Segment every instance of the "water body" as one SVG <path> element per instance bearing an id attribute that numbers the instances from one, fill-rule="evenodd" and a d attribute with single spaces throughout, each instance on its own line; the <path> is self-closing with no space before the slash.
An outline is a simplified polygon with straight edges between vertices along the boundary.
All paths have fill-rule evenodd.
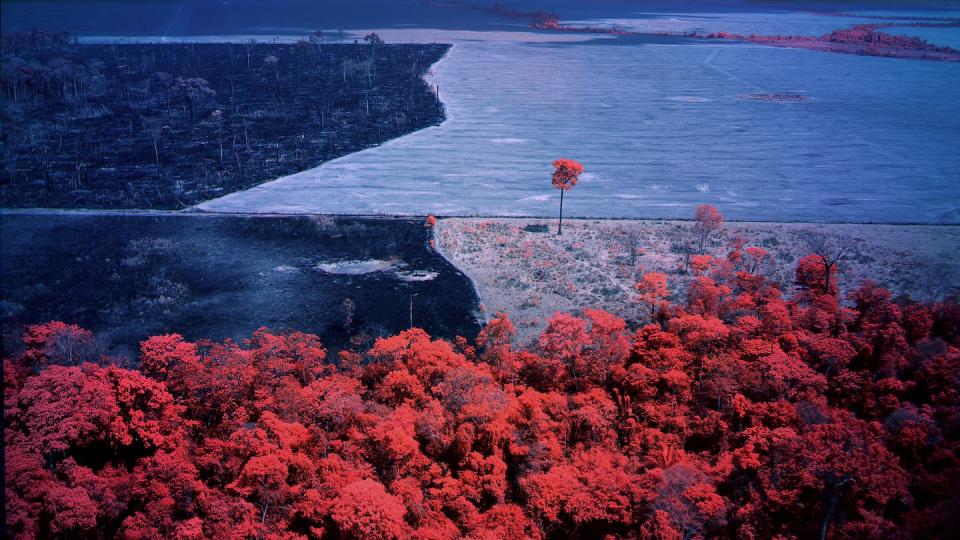
<path id="1" fill-rule="evenodd" d="M 960 98 L 960 64 L 864 57 L 745 44 L 670 39 L 610 38 L 583 42 L 461 41 L 432 70 L 450 118 L 442 124 L 277 181 L 201 205 L 203 209 L 219 211 L 414 213 L 547 216 L 555 214 L 559 196 L 549 188 L 550 161 L 558 156 L 572 157 L 584 162 L 587 173 L 564 203 L 568 215 L 590 217 L 687 217 L 696 203 L 714 203 L 732 218 L 768 220 L 960 223 Z M 783 103 L 743 98 L 758 93 L 802 94 L 806 101 Z"/>
<path id="2" fill-rule="evenodd" d="M 449 54 L 434 67 L 432 80 L 447 108 L 448 120 L 443 124 L 201 206 L 206 211 L 243 212 L 483 215 L 555 215 L 559 196 L 549 187 L 550 161 L 560 156 L 582 160 L 588 172 L 564 203 L 566 215 L 586 217 L 689 217 L 695 204 L 712 203 L 733 219 L 822 221 L 960 223 L 960 64 L 865 57 L 728 42 L 525 32 L 522 22 L 470 11 L 417 8 L 373 9 L 378 0 L 361 0 L 363 9 L 323 9 L 293 0 L 266 16 L 253 16 L 256 5 L 250 2 L 205 2 L 149 3 L 167 15 L 139 29 L 141 34 L 190 39 L 266 34 L 300 35 L 314 27 L 348 27 L 348 40 L 374 29 L 389 41 L 439 41 L 455 43 Z M 872 19 L 828 16 L 741 3 L 730 9 L 715 1 L 699 8 L 671 6 L 648 7 L 621 2 L 559 2 L 555 8 L 570 24 L 615 25 L 638 31 L 723 31 L 743 33 L 819 34 Z M 901 31 L 947 45 L 960 43 L 959 28 L 905 28 Z M 81 26 L 87 34 L 124 35 L 116 23 L 90 18 Z M 744 98 L 767 93 L 801 94 L 804 101 L 774 102 Z M 863 14 L 957 16 L 957 12 L 859 12 Z M 533 5 L 519 0 L 511 4 L 523 9 Z"/>

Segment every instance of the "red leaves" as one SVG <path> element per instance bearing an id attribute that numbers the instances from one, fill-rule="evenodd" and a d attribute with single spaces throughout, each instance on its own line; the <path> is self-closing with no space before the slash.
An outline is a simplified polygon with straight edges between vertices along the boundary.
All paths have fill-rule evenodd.
<path id="1" fill-rule="evenodd" d="M 185 341 L 181 335 L 177 334 L 154 336 L 141 343 L 141 372 L 148 376 L 161 381 L 165 381 L 171 368 L 180 363 L 195 363 L 199 361 L 196 345 Z"/>
<path id="2" fill-rule="evenodd" d="M 723 343 L 729 334 L 729 329 L 721 320 L 710 317 L 705 318 L 699 315 L 687 315 L 670 320 L 669 327 L 671 332 L 682 338 L 685 348 L 699 355 L 709 355 L 723 347 Z"/>
<path id="3" fill-rule="evenodd" d="M 570 159 L 558 159 L 553 162 L 555 170 L 552 176 L 552 184 L 555 188 L 559 189 L 561 194 L 560 205 L 560 222 L 558 228 L 558 234 L 562 234 L 563 200 L 563 196 L 564 192 L 572 189 L 576 184 L 580 176 L 583 172 L 583 167 L 580 163 Z"/>
<path id="4" fill-rule="evenodd" d="M 690 313 L 716 317 L 721 315 L 721 308 L 723 300 L 732 292 L 730 288 L 722 285 L 717 285 L 712 278 L 704 276 L 699 276 L 689 285 L 688 294 L 688 301 L 687 308 Z"/>
<path id="5" fill-rule="evenodd" d="M 359 480 L 344 487 L 333 507 L 332 518 L 345 538 L 381 540 L 397 539 L 406 535 L 407 527 L 403 519 L 405 508 L 400 500 L 388 494 L 381 483 L 371 480 Z"/>
<path id="6" fill-rule="evenodd" d="M 543 537 L 540 528 L 525 512 L 523 507 L 515 504 L 497 504 L 477 519 L 470 537 L 480 540 L 494 540 L 520 538 L 527 538 L 533 540 L 538 540 Z"/>
<path id="7" fill-rule="evenodd" d="M 749 267 L 748 272 L 751 274 L 757 274 L 758 272 L 769 259 L 769 254 L 764 248 L 753 246 L 746 249 L 749 260 Z"/>
<path id="8" fill-rule="evenodd" d="M 552 176 L 552 185 L 556 188 L 564 191 L 571 190 L 576 184 L 580 176 L 583 172 L 583 165 L 575 160 L 562 158 L 554 161 L 553 164 L 555 170 Z"/>
<path id="9" fill-rule="evenodd" d="M 811 290 L 819 292 L 821 294 L 831 294 L 836 295 L 837 291 L 836 286 L 836 266 L 830 266 L 830 284 L 828 289 L 826 268 L 822 257 L 818 255 L 810 254 L 801 259 L 798 264 L 796 271 L 796 279 L 798 284 Z"/>
<path id="10" fill-rule="evenodd" d="M 100 358 L 89 332 L 60 323 L 31 327 L 25 335 L 26 352 L 4 363 L 6 526 L 11 536 L 235 537 L 454 538 L 636 537 L 641 538 L 774 537 L 936 537 L 950 534 L 949 506 L 960 498 L 960 461 L 956 457 L 960 424 L 960 310 L 954 304 L 898 304 L 882 289 L 869 283 L 849 296 L 857 309 L 843 308 L 824 277 L 822 259 L 805 258 L 797 275 L 810 288 L 789 302 L 763 277 L 740 270 L 733 290 L 732 267 L 761 264 L 767 255 L 748 247 L 744 258 L 693 260 L 699 275 L 688 291 L 686 306 L 669 305 L 665 275 L 648 273 L 637 286 L 638 300 L 650 306 L 655 321 L 635 331 L 612 313 L 591 309 L 552 317 L 532 352 L 513 343 L 516 331 L 507 314 L 497 313 L 473 344 L 435 340 L 419 328 L 378 340 L 368 352 L 340 351 L 336 368 L 316 335 L 259 331 L 242 343 L 190 343 L 177 334 L 153 337 L 141 343 L 141 373 L 80 362 Z"/>
<path id="11" fill-rule="evenodd" d="M 134 446 L 152 448 L 161 447 L 176 427 L 177 409 L 170 395 L 163 386 L 137 373 L 113 367 L 101 368 L 91 364 L 85 364 L 80 367 L 53 366 L 27 380 L 20 392 L 15 417 L 18 424 L 25 431 L 25 444 L 34 451 L 48 456 L 61 455 L 69 450 L 104 446 L 118 448 Z"/>
<path id="12" fill-rule="evenodd" d="M 59 321 L 53 321 L 45 324 L 28 326 L 23 337 L 23 342 L 25 349 L 21 356 L 23 362 L 28 365 L 35 371 L 47 365 L 76 366 L 86 362 L 99 362 L 99 353 L 96 339 L 92 333 L 78 326 L 66 324 Z"/>
<path id="13" fill-rule="evenodd" d="M 477 345 L 482 348 L 481 360 L 489 363 L 499 369 L 513 369 L 514 356 L 511 346 L 511 341 L 516 333 L 516 329 L 508 315 L 503 312 L 498 312 L 479 333 L 476 339 Z"/>
<path id="14" fill-rule="evenodd" d="M 633 512 L 646 496 L 642 487 L 643 483 L 637 475 L 631 473 L 627 460 L 623 455 L 597 449 L 574 455 L 569 464 L 555 466 L 547 472 L 528 475 L 521 482 L 529 508 L 538 516 L 550 525 L 557 526 L 567 525 L 571 529 L 583 524 L 595 521 L 603 521 L 628 525 L 633 523 Z"/>
<path id="15" fill-rule="evenodd" d="M 698 230 L 704 230 L 713 231 L 718 230 L 723 226 L 724 218 L 717 208 L 711 205 L 705 204 L 701 204 L 696 207 L 695 212 L 695 225 Z"/>
<path id="16" fill-rule="evenodd" d="M 654 509 L 665 512 L 676 529 L 694 535 L 702 534 L 714 526 L 717 520 L 722 519 L 726 509 L 726 503 L 722 497 L 717 494 L 711 476 L 702 470 L 705 466 L 694 459 L 687 458 L 669 466 L 665 469 L 656 471 L 660 480 L 655 489 L 655 498 L 651 504 Z"/>
<path id="17" fill-rule="evenodd" d="M 822 508 L 810 517 L 825 515 L 825 519 L 842 507 L 851 515 L 874 513 L 881 514 L 887 503 L 896 497 L 907 497 L 906 475 L 893 455 L 883 446 L 873 427 L 848 416 L 831 423 L 813 426 L 804 435 L 786 439 L 778 444 L 776 450 L 786 456 L 786 461 L 775 468 L 776 477 L 764 478 L 766 489 L 775 490 L 788 501 Z M 815 499 L 807 498 L 814 494 L 825 498 Z M 893 524 L 885 523 L 885 528 Z"/>
<path id="18" fill-rule="evenodd" d="M 504 502 L 509 485 L 507 474 L 507 464 L 499 457 L 495 455 L 486 457 L 478 452 L 471 452 L 464 461 L 460 477 L 463 484 L 464 495 L 475 504 L 479 506 L 490 502 L 495 503 Z"/>
<path id="19" fill-rule="evenodd" d="M 702 254 L 710 236 L 723 228 L 724 218 L 717 208 L 711 205 L 703 204 L 697 206 L 695 210 L 693 231 L 697 237 L 699 245 L 698 252 Z"/>
<path id="20" fill-rule="evenodd" d="M 631 346 L 626 329 L 625 321 L 603 310 L 587 309 L 583 311 L 590 323 L 589 344 L 583 355 L 574 362 L 575 371 L 589 383 L 601 386 L 605 385 L 609 375 L 625 362 L 631 350 Z"/>
<path id="21" fill-rule="evenodd" d="M 691 257 L 690 264 L 690 268 L 695 276 L 701 276 L 707 272 L 713 262 L 713 257 L 709 255 L 695 255 Z"/>
<path id="22" fill-rule="evenodd" d="M 7 411 L 9 426 L 5 433 L 8 494 L 28 513 L 18 517 L 15 512 L 7 525 L 27 536 L 47 518 L 46 527 L 59 534 L 87 531 L 114 519 L 125 510 L 129 485 L 135 482 L 123 468 L 124 463 L 134 461 L 149 453 L 180 443 L 179 409 L 162 385 L 135 372 L 112 367 L 102 368 L 91 363 L 76 367 L 50 366 L 27 380 L 19 392 L 15 408 Z"/>
<path id="23" fill-rule="evenodd" d="M 651 316 L 654 314 L 659 304 L 669 296 L 666 277 L 664 274 L 657 272 L 651 272 L 643 275 L 640 282 L 636 283 L 634 287 L 638 294 L 637 300 L 641 303 L 646 304 L 650 307 L 650 312 Z"/>
<path id="24" fill-rule="evenodd" d="M 303 386 L 333 370 L 329 364 L 324 363 L 326 352 L 317 336 L 298 332 L 282 335 L 276 335 L 263 328 L 255 332 L 250 341 L 253 362 L 258 365 L 259 372 L 275 378 L 293 375 Z"/>
<path id="25" fill-rule="evenodd" d="M 670 521 L 670 517 L 668 513 L 662 510 L 656 510 L 652 515 L 640 529 L 640 536 L 641 540 L 682 540 L 683 536 L 680 532 L 675 529 Z"/>

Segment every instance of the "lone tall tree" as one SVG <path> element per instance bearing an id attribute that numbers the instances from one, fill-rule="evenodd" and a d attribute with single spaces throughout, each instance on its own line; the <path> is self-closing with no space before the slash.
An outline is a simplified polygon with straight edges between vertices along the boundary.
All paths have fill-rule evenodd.
<path id="1" fill-rule="evenodd" d="M 563 199 L 564 192 L 573 188 L 576 184 L 580 176 L 583 172 L 583 165 L 575 160 L 561 158 L 554 161 L 553 164 L 555 170 L 552 176 L 552 184 L 555 188 L 559 189 L 561 194 L 560 207 L 560 217 L 558 229 L 558 235 L 562 234 L 562 221 Z"/>

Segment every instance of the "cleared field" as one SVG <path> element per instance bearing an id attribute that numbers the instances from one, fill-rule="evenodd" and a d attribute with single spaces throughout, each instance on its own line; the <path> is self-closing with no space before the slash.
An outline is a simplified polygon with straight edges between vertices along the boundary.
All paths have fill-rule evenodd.
<path id="1" fill-rule="evenodd" d="M 453 218 L 439 220 L 436 230 L 437 244 L 444 255 L 475 282 L 486 315 L 505 309 L 516 322 L 520 341 L 534 338 L 552 313 L 598 306 L 633 321 L 644 321 L 643 308 L 633 303 L 633 285 L 644 272 L 665 272 L 675 301 L 683 302 L 687 284 L 694 277 L 683 269 L 692 223 L 679 221 L 565 220 L 563 236 L 556 236 L 556 220 Z M 899 294 L 922 300 L 938 300 L 960 289 L 960 227 L 835 224 L 816 224 L 811 227 L 852 247 L 838 268 L 842 295 L 869 278 Z M 803 238 L 810 225 L 771 223 L 727 223 L 722 234 L 713 238 L 704 252 L 725 259 L 735 238 L 742 238 L 746 246 L 760 246 L 771 254 L 770 260 L 757 271 L 780 284 L 786 295 L 793 291 L 795 265 L 807 252 Z"/>

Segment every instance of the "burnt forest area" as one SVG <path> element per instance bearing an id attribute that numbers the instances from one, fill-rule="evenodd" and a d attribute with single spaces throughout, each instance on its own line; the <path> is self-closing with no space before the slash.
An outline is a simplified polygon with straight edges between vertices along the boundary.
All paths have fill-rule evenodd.
<path id="1" fill-rule="evenodd" d="M 77 44 L 66 34 L 33 33 L 4 36 L 2 48 L 2 110 L 0 114 L 0 207 L 19 207 L 179 209 L 293 173 L 443 121 L 443 107 L 422 77 L 445 54 L 450 45 L 387 45 L 374 35 L 356 44 L 329 44 L 316 35 L 292 44 L 250 42 L 229 44 Z"/>
<path id="2" fill-rule="evenodd" d="M 193 339 L 243 339 L 263 325 L 277 331 L 311 331 L 321 336 L 326 347 L 336 349 L 370 345 L 374 339 L 407 330 L 411 323 L 437 336 L 452 340 L 458 334 L 472 339 L 480 329 L 474 315 L 479 305 L 468 278 L 427 246 L 432 232 L 418 219 L 333 217 L 327 216 L 259 216 L 151 213 L 119 215 L 107 212 L 54 214 L 47 212 L 28 214 L 13 212 L 0 215 L 0 318 L 5 358 L 27 326 L 57 319 L 94 330 L 111 352 L 135 359 L 139 342 L 154 334 L 176 332 Z M 391 264 L 371 272 L 335 271 L 335 265 L 383 261 Z M 417 271 L 433 277 L 421 280 L 414 277 Z"/>

